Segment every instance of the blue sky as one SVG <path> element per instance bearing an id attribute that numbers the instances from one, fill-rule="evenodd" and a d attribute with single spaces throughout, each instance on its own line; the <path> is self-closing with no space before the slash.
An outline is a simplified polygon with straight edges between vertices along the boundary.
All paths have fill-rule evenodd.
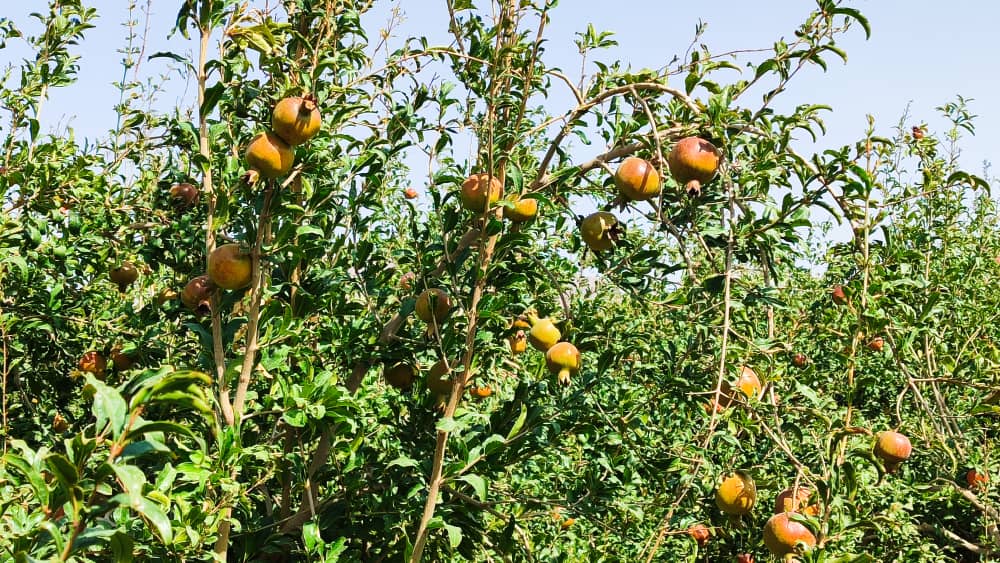
<path id="1" fill-rule="evenodd" d="M 943 4 L 930 1 L 874 0 L 853 2 L 870 20 L 874 34 L 867 42 L 859 27 L 840 43 L 850 54 L 847 66 L 832 57 L 828 73 L 813 69 L 800 75 L 778 105 L 779 109 L 806 102 L 828 104 L 835 110 L 825 118 L 829 131 L 820 148 L 851 142 L 864 132 L 867 114 L 875 115 L 880 132 L 888 135 L 909 102 L 913 116 L 908 124 L 926 120 L 933 130 L 945 125 L 932 108 L 961 96 L 974 99 L 970 107 L 977 116 L 977 137 L 963 141 L 962 165 L 974 173 L 981 173 L 983 161 L 997 161 L 1000 156 L 1000 64 L 993 26 L 1000 20 L 1000 2 L 980 0 Z M 599 55 L 604 60 L 619 58 L 637 67 L 659 67 L 687 48 L 699 19 L 709 24 L 702 41 L 714 51 L 769 47 L 780 37 L 789 38 L 814 4 L 808 0 L 726 1 L 707 3 L 660 0 L 564 0 L 554 12 L 549 29 L 548 61 L 576 77 L 580 62 L 572 38 L 592 22 L 598 30 L 614 31 L 619 46 Z M 128 0 L 90 0 L 102 17 L 78 50 L 83 55 L 80 83 L 53 92 L 42 119 L 43 131 L 70 123 L 78 136 L 99 137 L 114 125 L 113 107 L 118 95 L 111 83 L 121 78 L 119 49 L 124 42 Z M 394 39 L 422 33 L 439 43 L 448 42 L 443 32 L 447 19 L 443 0 L 382 1 L 367 21 L 376 28 L 384 26 L 391 6 L 400 6 L 407 17 Z M 195 45 L 179 35 L 166 39 L 181 0 L 151 0 L 152 15 L 146 55 L 165 50 L 190 53 Z M 31 11 L 44 9 L 44 0 L 5 3 L 4 13 L 28 31 L 35 31 L 26 15 Z M 159 106 L 193 105 L 195 91 L 178 78 L 159 99 Z M 144 60 L 141 74 L 154 77 L 167 70 L 164 62 Z M 17 60 L 24 53 L 15 45 L 0 53 L 0 64 Z M 553 112 L 565 112 L 569 99 L 565 92 L 552 96 Z"/>

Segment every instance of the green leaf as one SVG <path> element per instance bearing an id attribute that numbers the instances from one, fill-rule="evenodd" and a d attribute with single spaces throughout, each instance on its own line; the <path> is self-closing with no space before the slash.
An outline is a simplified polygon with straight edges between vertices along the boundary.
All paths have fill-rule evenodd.
<path id="1" fill-rule="evenodd" d="M 110 428 L 113 437 L 116 441 L 123 430 L 127 420 L 127 406 L 125 400 L 117 390 L 96 379 L 93 374 L 86 373 L 87 385 L 94 388 L 92 412 L 97 420 L 97 432 L 103 432 L 106 428 Z"/>
<path id="2" fill-rule="evenodd" d="M 45 459 L 46 463 L 53 474 L 67 488 L 74 486 L 79 480 L 79 474 L 77 468 L 64 455 L 54 453 L 48 455 Z"/>
<path id="3" fill-rule="evenodd" d="M 447 532 L 450 544 L 452 548 L 457 548 L 461 544 L 462 538 L 462 530 L 457 526 L 445 524 L 445 528 Z"/>
<path id="4" fill-rule="evenodd" d="M 525 403 L 521 403 L 521 409 L 518 417 L 508 433 L 506 438 L 508 441 L 515 437 L 521 430 L 525 423 L 528 411 Z"/>
<path id="5" fill-rule="evenodd" d="M 466 482 L 473 488 L 480 501 L 485 501 L 487 497 L 487 485 L 485 480 L 478 475 L 472 474 L 467 474 L 459 477 L 459 480 Z"/>

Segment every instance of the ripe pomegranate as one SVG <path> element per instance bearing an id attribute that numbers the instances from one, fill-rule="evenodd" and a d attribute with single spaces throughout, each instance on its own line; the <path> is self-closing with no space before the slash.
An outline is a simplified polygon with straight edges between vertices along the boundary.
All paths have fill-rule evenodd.
<path id="1" fill-rule="evenodd" d="M 581 360 L 581 355 L 577 348 L 572 344 L 568 342 L 558 342 L 546 351 L 546 364 L 550 372 L 557 375 L 559 383 L 567 386 L 570 382 L 570 376 L 576 374 L 580 368 Z"/>
<path id="2" fill-rule="evenodd" d="M 103 380 L 107 367 L 107 361 L 98 351 L 87 351 L 80 359 L 78 363 L 78 367 L 81 371 L 94 374 L 97 378 Z"/>
<path id="3" fill-rule="evenodd" d="M 536 216 L 538 208 L 538 200 L 530 198 L 521 198 L 511 207 L 504 207 L 503 212 L 504 217 L 513 222 L 519 223 L 528 221 Z"/>
<path id="4" fill-rule="evenodd" d="M 808 549 L 815 547 L 816 539 L 812 532 L 804 525 L 791 519 L 788 512 L 782 512 L 772 516 L 764 526 L 763 535 L 764 542 L 768 549 L 776 556 L 783 557 L 797 552 L 801 543 Z"/>
<path id="5" fill-rule="evenodd" d="M 451 303 L 448 295 L 444 290 L 437 288 L 431 288 L 422 292 L 418 297 L 415 306 L 415 310 L 417 317 L 429 324 L 435 322 L 439 325 L 451 309 Z"/>
<path id="6" fill-rule="evenodd" d="M 418 197 L 418 193 L 416 189 L 412 187 L 409 187 L 404 190 L 404 197 L 407 199 L 414 199 Z"/>
<path id="7" fill-rule="evenodd" d="M 385 364 L 383 374 L 387 383 L 393 387 L 404 391 L 410 389 L 416 377 L 415 371 L 413 367 L 405 363 L 398 363 L 391 365 Z"/>
<path id="8" fill-rule="evenodd" d="M 502 198 L 504 189 L 500 179 L 485 173 L 480 173 L 468 177 L 461 186 L 460 197 L 463 207 L 474 212 L 482 212 L 493 205 Z"/>
<path id="9" fill-rule="evenodd" d="M 690 525 L 686 533 L 697 542 L 699 546 L 703 547 L 708 544 L 710 537 L 710 531 L 708 527 L 701 523 Z"/>
<path id="10" fill-rule="evenodd" d="M 614 178 L 615 185 L 626 198 L 633 201 L 642 201 L 650 199 L 660 194 L 660 179 L 657 170 L 649 161 L 636 157 L 628 157 L 621 163 L 616 172 Z"/>
<path id="11" fill-rule="evenodd" d="M 527 345 L 527 335 L 523 330 L 519 330 L 514 335 L 510 336 L 508 340 L 512 355 L 517 355 L 526 351 Z"/>
<path id="12" fill-rule="evenodd" d="M 197 187 L 189 183 L 180 183 L 172 186 L 169 190 L 169 194 L 175 208 L 180 209 L 184 209 L 189 208 L 197 204 L 200 195 Z"/>
<path id="13" fill-rule="evenodd" d="M 737 563 L 755 563 L 755 560 L 752 554 L 746 553 L 742 553 L 737 556 Z"/>
<path id="14" fill-rule="evenodd" d="M 560 525 L 563 530 L 567 529 L 574 525 L 575 523 L 575 518 L 570 517 L 563 520 Z"/>
<path id="15" fill-rule="evenodd" d="M 725 477 L 719 485 L 716 492 L 716 504 L 723 512 L 732 515 L 742 515 L 749 514 L 756 501 L 756 489 L 753 479 L 747 474 L 741 471 L 736 471 Z"/>
<path id="16" fill-rule="evenodd" d="M 721 402 L 723 401 L 718 402 L 713 399 L 710 399 L 703 403 L 703 408 L 707 414 L 711 415 L 713 410 L 717 413 L 722 413 L 725 408 Z"/>
<path id="17" fill-rule="evenodd" d="M 924 138 L 925 134 L 924 129 L 919 126 L 912 126 L 912 135 L 914 139 L 919 141 Z"/>
<path id="18" fill-rule="evenodd" d="M 135 266 L 130 262 L 126 261 L 111 270 L 109 274 L 111 281 L 117 284 L 120 292 L 124 293 L 132 283 L 136 281 L 138 277 L 138 272 Z"/>
<path id="19" fill-rule="evenodd" d="M 588 216 L 581 222 L 580 229 L 582 238 L 585 244 L 594 252 L 603 252 L 611 249 L 622 235 L 622 229 L 616 217 L 612 213 L 602 211 L 594 213 Z"/>
<path id="20" fill-rule="evenodd" d="M 743 366 L 736 382 L 736 388 L 748 397 L 759 398 L 762 392 L 762 385 L 761 381 L 755 372 L 747 366 Z"/>
<path id="21" fill-rule="evenodd" d="M 989 483 L 988 474 L 979 472 L 975 469 L 970 469 L 965 475 L 966 483 L 969 489 L 976 491 L 983 489 Z"/>
<path id="22" fill-rule="evenodd" d="M 884 346 L 884 339 L 879 336 L 872 339 L 867 343 L 867 347 L 871 350 L 875 352 L 881 352 Z"/>
<path id="23" fill-rule="evenodd" d="M 798 368 L 802 368 L 806 367 L 808 363 L 808 359 L 806 355 L 802 353 L 794 353 L 791 360 L 793 365 Z"/>
<path id="24" fill-rule="evenodd" d="M 52 427 L 53 431 L 57 433 L 62 433 L 66 432 L 69 428 L 69 423 L 60 413 L 56 413 L 53 418 Z"/>
<path id="25" fill-rule="evenodd" d="M 561 337 L 561 333 L 551 320 L 547 318 L 543 319 L 538 318 L 533 312 L 527 315 L 532 326 L 528 334 L 528 340 L 534 348 L 542 352 L 546 352 L 559 341 Z"/>
<path id="26" fill-rule="evenodd" d="M 130 369 L 134 366 L 134 360 L 128 355 L 122 352 L 121 346 L 116 346 L 110 351 L 109 356 L 115 369 L 118 371 L 126 371 Z"/>
<path id="27" fill-rule="evenodd" d="M 291 169 L 294 163 L 294 151 L 279 137 L 273 133 L 267 132 L 256 135 L 246 149 L 245 157 L 248 167 L 256 171 L 265 178 L 273 179 L 286 175 Z"/>
<path id="28" fill-rule="evenodd" d="M 719 167 L 720 157 L 718 149 L 711 143 L 697 137 L 688 137 L 678 141 L 668 155 L 668 166 L 671 173 L 677 182 L 683 186 L 687 194 L 691 197 L 698 197 L 701 192 L 701 187 L 711 181 L 716 175 Z"/>
<path id="29" fill-rule="evenodd" d="M 239 290 L 251 284 L 252 260 L 249 254 L 244 252 L 238 244 L 232 243 L 222 245 L 213 250 L 208 259 L 208 277 L 214 285 L 220 288 L 230 290 Z"/>
<path id="30" fill-rule="evenodd" d="M 412 287 L 413 283 L 416 278 L 416 274 L 413 272 L 406 272 L 400 277 L 399 282 L 399 287 L 405 291 L 409 291 Z"/>
<path id="31" fill-rule="evenodd" d="M 833 301 L 836 305 L 845 305 L 849 302 L 845 291 L 842 285 L 835 285 L 831 291 L 831 297 Z"/>
<path id="32" fill-rule="evenodd" d="M 319 131 L 321 124 L 321 116 L 314 99 L 310 97 L 288 97 L 279 101 L 274 108 L 272 116 L 272 131 L 286 143 L 291 146 L 302 144 L 309 140 Z"/>
<path id="33" fill-rule="evenodd" d="M 909 440 L 905 435 L 892 431 L 882 431 L 877 436 L 877 441 L 874 448 L 875 455 L 881 459 L 885 463 L 887 471 L 892 472 L 904 461 L 910 457 L 912 450 L 911 444 Z"/>
<path id="34" fill-rule="evenodd" d="M 481 386 L 477 386 L 473 385 L 475 386 L 470 387 L 470 394 L 475 398 L 482 399 L 487 398 L 491 396 L 493 392 L 491 387 L 487 385 Z"/>
<path id="35" fill-rule="evenodd" d="M 198 315 L 206 315 L 211 313 L 211 294 L 216 289 L 207 275 L 203 275 L 194 278 L 188 282 L 181 294 L 181 299 L 185 306 L 192 310 Z"/>
<path id="36" fill-rule="evenodd" d="M 788 488 L 781 492 L 775 499 L 775 504 L 774 513 L 787 512 L 800 512 L 807 515 L 814 516 L 818 515 L 820 510 L 818 504 L 808 505 L 812 492 L 810 488 L 804 486 L 800 486 L 796 489 L 793 487 Z"/>

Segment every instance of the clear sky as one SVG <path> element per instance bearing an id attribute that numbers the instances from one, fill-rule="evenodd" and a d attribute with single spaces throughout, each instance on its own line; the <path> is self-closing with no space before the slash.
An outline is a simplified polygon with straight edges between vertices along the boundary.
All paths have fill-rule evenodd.
<path id="1" fill-rule="evenodd" d="M 946 3 L 929 0 L 859 0 L 851 3 L 870 19 L 873 35 L 867 42 L 859 26 L 840 44 L 850 54 L 847 66 L 831 55 L 827 74 L 815 68 L 799 76 L 778 105 L 779 109 L 807 102 L 831 105 L 835 111 L 826 118 L 829 132 L 820 147 L 850 143 L 864 132 L 867 114 L 875 115 L 881 134 L 887 134 L 911 101 L 912 122 L 927 121 L 932 130 L 944 126 L 933 108 L 961 96 L 974 99 L 970 107 L 977 116 L 977 137 L 964 141 L 961 163 L 973 173 L 981 173 L 983 161 L 1000 161 L 1000 60 L 995 27 L 1000 20 L 1000 1 L 972 0 Z M 563 0 L 553 13 L 547 50 L 548 61 L 576 77 L 580 62 L 572 38 L 592 22 L 598 30 L 614 31 L 619 46 L 599 56 L 603 59 L 621 58 L 636 67 L 658 68 L 686 49 L 699 19 L 709 24 L 702 41 L 715 53 L 734 49 L 770 47 L 777 38 L 789 38 L 814 4 L 807 0 L 726 0 L 715 2 L 674 2 L 667 0 Z M 124 44 L 128 0 L 89 0 L 101 15 L 97 29 L 91 30 L 78 51 L 83 55 L 79 84 L 53 92 L 43 115 L 43 131 L 70 123 L 78 136 L 99 137 L 114 125 L 113 105 L 118 101 L 112 83 L 121 77 L 119 48 Z M 426 34 L 439 43 L 448 42 L 444 34 L 447 18 L 443 0 L 382 0 L 368 19 L 374 41 L 377 29 L 385 25 L 391 6 L 399 6 L 407 16 L 394 45 L 405 35 Z M 152 15 L 146 56 L 158 51 L 192 52 L 194 45 L 179 35 L 166 39 L 181 0 L 137 0 L 142 8 L 150 1 Z M 44 10 L 45 0 L 3 0 L 4 14 L 30 33 L 38 30 L 26 17 L 30 11 Z M 194 90 L 178 79 L 159 100 L 159 106 L 193 105 Z M 164 61 L 143 61 L 142 75 L 154 77 L 167 70 Z M 25 53 L 15 44 L 0 52 L 0 64 L 16 61 Z M 553 111 L 564 112 L 569 99 L 562 93 L 553 97 Z M 486 7 L 485 0 L 474 2 Z"/>

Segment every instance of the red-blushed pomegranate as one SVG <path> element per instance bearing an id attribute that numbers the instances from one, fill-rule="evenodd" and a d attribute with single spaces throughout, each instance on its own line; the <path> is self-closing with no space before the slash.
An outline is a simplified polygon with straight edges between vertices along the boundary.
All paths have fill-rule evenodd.
<path id="1" fill-rule="evenodd" d="M 833 301 L 837 305 L 846 305 L 848 302 L 848 298 L 844 289 L 842 285 L 835 285 L 831 290 L 831 297 Z"/>
<path id="2" fill-rule="evenodd" d="M 518 355 L 524 353 L 527 348 L 527 334 L 522 330 L 518 330 L 515 334 L 509 337 L 509 344 L 512 355 Z"/>
<path id="3" fill-rule="evenodd" d="M 469 176 L 461 185 L 460 199 L 464 208 L 476 212 L 482 212 L 496 203 L 503 197 L 504 188 L 499 178 L 483 173 Z"/>
<path id="4" fill-rule="evenodd" d="M 109 274 L 111 281 L 117 284 L 119 291 L 123 293 L 127 290 L 129 286 L 137 280 L 138 276 L 138 269 L 130 262 L 126 261 L 111 270 Z"/>
<path id="5" fill-rule="evenodd" d="M 732 515 L 744 515 L 750 513 L 756 501 L 756 488 L 753 479 L 747 474 L 741 471 L 737 471 L 728 474 L 723 478 L 716 491 L 716 504 L 724 513 Z"/>
<path id="6" fill-rule="evenodd" d="M 818 515 L 820 510 L 818 504 L 808 505 L 812 492 L 810 488 L 800 485 L 797 489 L 790 487 L 784 490 L 776 497 L 774 513 L 787 512 L 800 512 L 807 515 L 814 516 Z"/>
<path id="7" fill-rule="evenodd" d="M 54 432 L 58 433 L 62 433 L 66 432 L 69 428 L 69 423 L 60 413 L 56 413 L 53 418 L 52 424 L 52 428 Z"/>
<path id="8" fill-rule="evenodd" d="M 242 289 L 250 285 L 252 270 L 252 260 L 249 254 L 243 251 L 239 244 L 232 243 L 219 246 L 210 253 L 208 260 L 208 276 L 211 282 L 216 286 L 223 289 L 232 290 Z"/>
<path id="9" fill-rule="evenodd" d="M 687 531 L 688 535 L 697 542 L 699 546 L 703 546 L 707 545 L 710 539 L 710 531 L 708 527 L 701 523 L 690 525 Z"/>
<path id="10" fill-rule="evenodd" d="M 536 216 L 538 208 L 538 200 L 530 198 L 521 198 L 510 207 L 504 207 L 503 212 L 504 217 L 512 222 L 519 223 L 528 221 Z"/>
<path id="11" fill-rule="evenodd" d="M 568 342 L 558 342 L 547 350 L 546 355 L 546 364 L 550 372 L 557 375 L 558 382 L 564 385 L 569 385 L 571 376 L 577 373 L 581 364 L 581 355 L 577 348 L 572 344 Z"/>
<path id="12" fill-rule="evenodd" d="M 560 340 L 561 336 L 561 332 L 550 319 L 546 318 L 542 319 L 533 313 L 528 313 L 527 316 L 531 324 L 531 328 L 527 337 L 533 347 L 542 352 L 546 352 Z"/>
<path id="13" fill-rule="evenodd" d="M 904 461 L 910 457 L 912 450 L 911 444 L 909 440 L 905 435 L 892 431 L 883 431 L 878 434 L 876 443 L 874 449 L 874 454 L 885 463 L 887 471 L 892 472 Z"/>
<path id="14" fill-rule="evenodd" d="M 103 379 L 105 375 L 107 367 L 107 362 L 103 355 L 96 351 L 88 351 L 82 356 L 78 362 L 78 367 L 81 371 L 91 373 L 99 379 Z"/>
<path id="15" fill-rule="evenodd" d="M 775 556 L 782 557 L 799 552 L 799 548 L 812 549 L 816 544 L 816 539 L 813 533 L 804 525 L 791 519 L 789 512 L 782 512 L 772 516 L 764 526 L 763 535 L 764 542 L 767 547 Z"/>
<path id="16" fill-rule="evenodd" d="M 420 319 L 429 324 L 440 324 L 451 309 L 451 303 L 450 298 L 444 290 L 437 288 L 431 288 L 422 292 L 418 297 L 415 306 L 415 313 Z"/>
<path id="17" fill-rule="evenodd" d="M 412 187 L 409 187 L 404 190 L 404 197 L 407 199 L 414 199 L 418 197 L 418 193 L 416 189 Z"/>
<path id="18" fill-rule="evenodd" d="M 588 248 L 594 252 L 603 252 L 612 249 L 622 234 L 622 229 L 616 217 L 612 213 L 600 211 L 592 214 L 583 219 L 580 226 L 581 237 Z"/>
<path id="19" fill-rule="evenodd" d="M 873 338 L 867 343 L 867 347 L 871 350 L 875 352 L 881 352 L 884 346 L 884 339 L 880 336 L 878 336 Z"/>
<path id="20" fill-rule="evenodd" d="M 128 355 L 123 352 L 121 346 L 114 346 L 109 354 L 112 364 L 118 372 L 130 370 L 134 365 L 134 360 Z"/>
<path id="21" fill-rule="evenodd" d="M 660 192 L 660 177 L 656 169 L 649 161 L 636 157 L 628 157 L 619 166 L 614 177 L 615 184 L 619 191 L 628 199 L 632 201 L 644 201 L 657 196 Z"/>
<path id="22" fill-rule="evenodd" d="M 169 194 L 174 207 L 178 209 L 184 209 L 189 208 L 197 204 L 200 196 L 199 189 L 195 186 L 189 183 L 180 183 L 172 186 L 169 190 Z"/>
<path id="23" fill-rule="evenodd" d="M 697 137 L 687 137 L 678 141 L 668 155 L 668 167 L 675 180 L 682 185 L 689 196 L 696 197 L 700 195 L 702 186 L 713 180 L 718 171 L 720 160 L 719 152 L 713 144 Z"/>
<path id="24" fill-rule="evenodd" d="M 493 393 L 492 388 L 488 385 L 474 385 L 469 388 L 470 395 L 475 398 L 482 399 L 490 397 Z"/>
<path id="25" fill-rule="evenodd" d="M 919 126 L 913 126 L 911 130 L 914 140 L 920 140 L 924 138 L 925 132 L 923 128 Z"/>
<path id="26" fill-rule="evenodd" d="M 404 290 L 407 291 L 411 290 L 414 282 L 416 278 L 416 274 L 411 271 L 405 273 L 400 277 L 399 282 L 399 287 Z"/>
<path id="27" fill-rule="evenodd" d="M 246 149 L 245 157 L 248 167 L 256 171 L 265 178 L 274 179 L 286 175 L 291 169 L 294 163 L 294 150 L 279 137 L 270 131 L 255 136 Z"/>
<path id="28" fill-rule="evenodd" d="M 202 275 L 191 279 L 185 287 L 181 295 L 181 299 L 185 306 L 200 316 L 211 314 L 211 298 L 212 292 L 216 289 L 209 279 L 208 275 Z"/>
<path id="29" fill-rule="evenodd" d="M 322 119 L 315 100 L 310 97 L 288 97 L 279 101 L 274 108 L 272 116 L 272 131 L 291 147 L 304 143 L 313 137 L 320 130 Z"/>
<path id="30" fill-rule="evenodd" d="M 386 381 L 389 385 L 400 390 L 407 390 L 411 388 L 416 377 L 416 373 L 414 368 L 408 364 L 402 362 L 389 365 L 385 365 L 383 374 Z"/>
<path id="31" fill-rule="evenodd" d="M 797 368 L 802 368 L 806 367 L 808 363 L 808 359 L 806 355 L 802 353 L 794 353 L 791 358 L 792 365 Z"/>
<path id="32" fill-rule="evenodd" d="M 747 553 L 742 553 L 737 556 L 736 563 L 755 563 L 754 555 Z"/>
<path id="33" fill-rule="evenodd" d="M 969 469 L 965 475 L 965 480 L 968 488 L 975 491 L 979 491 L 985 488 L 989 481 L 988 475 L 975 469 Z"/>

